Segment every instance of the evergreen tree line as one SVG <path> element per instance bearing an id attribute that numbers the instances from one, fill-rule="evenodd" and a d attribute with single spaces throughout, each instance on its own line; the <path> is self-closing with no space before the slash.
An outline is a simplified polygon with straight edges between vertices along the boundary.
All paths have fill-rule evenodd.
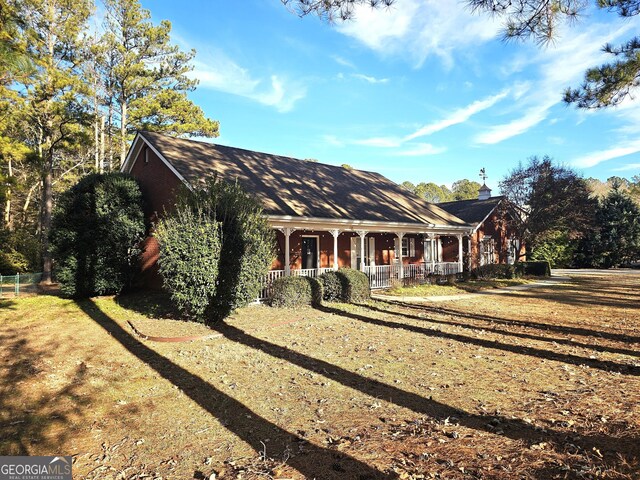
<path id="1" fill-rule="evenodd" d="M 401 186 L 427 201 L 433 203 L 437 203 L 473 199 L 477 199 L 481 184 L 477 182 L 466 179 L 462 179 L 453 183 L 451 189 L 446 185 L 438 185 L 432 182 L 421 182 L 415 185 L 411 182 L 407 181 L 403 182 Z"/>
<path id="2" fill-rule="evenodd" d="M 59 195 L 85 175 L 118 170 L 124 161 L 129 144 L 136 130 L 159 131 L 175 135 L 213 137 L 218 135 L 219 122 L 209 118 L 187 97 L 198 83 L 190 74 L 195 51 L 183 51 L 171 42 L 171 24 L 167 20 L 154 25 L 147 10 L 142 9 L 138 0 L 102 0 L 96 5 L 93 0 L 4 0 L 0 6 L 0 204 L 2 211 L 0 230 L 0 272 L 11 273 L 18 271 L 42 269 L 45 282 L 50 280 L 52 260 L 49 245 L 49 234 L 54 206 Z"/>
<path id="3" fill-rule="evenodd" d="M 545 260 L 555 267 L 591 267 L 606 268 L 622 266 L 640 262 L 640 178 L 636 176 L 631 181 L 612 176 L 606 183 L 583 178 L 571 168 L 554 163 L 549 157 L 541 158 L 533 157 L 525 164 L 521 164 L 507 175 L 500 183 L 500 191 L 510 202 L 505 204 L 504 220 L 519 242 L 526 246 L 526 257 L 531 260 Z M 602 188 L 594 192 L 593 186 L 596 182 Z"/>

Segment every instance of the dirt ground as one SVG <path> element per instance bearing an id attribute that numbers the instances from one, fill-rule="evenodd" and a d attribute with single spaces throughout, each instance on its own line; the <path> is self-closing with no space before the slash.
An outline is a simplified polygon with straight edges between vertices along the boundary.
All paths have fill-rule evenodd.
<path id="1" fill-rule="evenodd" d="M 49 295 L 0 301 L 0 455 L 74 455 L 74 478 L 103 479 L 148 479 L 235 478 L 322 479 L 433 478 L 462 479 L 640 478 L 640 272 L 596 272 L 575 277 L 569 282 L 494 296 L 490 293 L 445 303 L 416 305 L 380 301 L 361 306 L 332 304 L 320 309 L 285 310 L 256 305 L 239 311 L 213 332 L 203 326 L 168 319 L 156 296 L 138 295 L 121 299 L 105 298 L 76 302 Z M 221 335 L 191 342 L 161 343 L 140 339 L 128 322 L 147 335 Z"/>

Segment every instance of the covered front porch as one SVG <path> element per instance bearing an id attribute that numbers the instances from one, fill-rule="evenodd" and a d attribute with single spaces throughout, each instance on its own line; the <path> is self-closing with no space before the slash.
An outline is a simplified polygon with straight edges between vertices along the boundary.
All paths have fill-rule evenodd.
<path id="1" fill-rule="evenodd" d="M 288 222 L 270 220 L 277 235 L 277 256 L 266 279 L 262 298 L 267 298 L 272 283 L 276 278 L 295 275 L 316 277 L 327 271 L 347 267 L 361 270 L 367 275 L 372 289 L 389 287 L 401 281 L 426 279 L 429 275 L 444 275 L 462 272 L 464 259 L 463 240 L 468 233 L 468 228 L 445 226 L 366 222 L 324 221 Z"/>

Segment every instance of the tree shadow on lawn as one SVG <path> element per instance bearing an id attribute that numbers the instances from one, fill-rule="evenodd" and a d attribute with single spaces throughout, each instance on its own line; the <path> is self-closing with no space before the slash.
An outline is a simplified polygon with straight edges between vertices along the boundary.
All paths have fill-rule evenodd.
<path id="1" fill-rule="evenodd" d="M 90 397 L 79 392 L 86 382 L 86 365 L 82 363 L 76 367 L 73 377 L 65 386 L 55 392 L 47 391 L 37 394 L 27 391 L 27 388 L 46 388 L 33 383 L 38 381 L 37 375 L 41 372 L 38 364 L 52 356 L 59 346 L 57 343 L 48 343 L 46 350 L 33 348 L 25 337 L 28 333 L 12 333 L 0 335 L 2 367 L 0 371 L 0 455 L 16 455 L 27 456 L 36 453 L 59 453 L 58 449 L 73 433 L 71 425 L 72 417 L 83 417 L 90 402 Z"/>
<path id="2" fill-rule="evenodd" d="M 77 302 L 78 306 L 117 341 L 132 354 L 174 385 L 182 390 L 187 396 L 212 415 L 225 422 L 226 428 L 258 451 L 263 450 L 258 442 L 270 438 L 270 448 L 277 450 L 284 456 L 297 442 L 300 453 L 296 452 L 285 462 L 309 478 L 328 479 L 342 479 L 347 478 L 359 480 L 398 478 L 394 473 L 383 473 L 373 467 L 343 453 L 308 443 L 301 437 L 287 431 L 257 414 L 242 403 L 217 389 L 198 376 L 177 365 L 133 337 L 114 320 L 106 314 L 91 300 Z"/>
<path id="3" fill-rule="evenodd" d="M 499 328 L 474 324 L 443 320 L 438 320 L 430 317 L 415 315 L 377 307 L 371 304 L 358 304 L 358 306 L 369 310 L 386 314 L 401 316 L 409 319 L 438 324 L 486 331 L 502 335 L 539 341 L 549 342 L 588 349 L 605 353 L 613 353 L 626 355 L 640 357 L 640 351 L 619 348 L 579 342 L 572 340 L 561 338 L 548 337 L 525 333 L 511 331 Z"/>
<path id="4" fill-rule="evenodd" d="M 323 361 L 289 349 L 260 338 L 254 337 L 235 327 L 222 323 L 217 325 L 215 329 L 230 340 L 263 352 L 277 359 L 281 359 L 322 376 L 374 398 L 379 398 L 421 414 L 438 419 L 457 417 L 461 426 L 483 432 L 490 431 L 488 425 L 491 420 L 498 420 L 504 427 L 504 435 L 515 440 L 521 440 L 530 445 L 543 441 L 555 443 L 561 451 L 568 445 L 577 445 L 586 450 L 590 451 L 594 448 L 600 449 L 605 456 L 605 460 L 617 461 L 620 455 L 636 463 L 640 455 L 640 451 L 637 438 L 624 439 L 602 435 L 581 435 L 573 431 L 563 431 L 548 429 L 543 431 L 519 419 L 514 419 L 501 416 L 489 416 L 473 414 L 401 389 L 370 378 L 365 377 L 336 365 Z M 322 311 L 379 325 L 397 328 L 395 324 L 376 320 L 365 316 L 348 313 L 332 308 L 320 307 Z"/>
<path id="5" fill-rule="evenodd" d="M 574 306 L 600 306 L 617 308 L 640 309 L 640 303 L 637 298 L 624 300 L 616 299 L 603 299 L 601 296 L 603 290 L 592 289 L 593 296 L 587 297 L 583 295 L 570 293 L 570 287 L 564 286 L 556 286 L 556 288 L 565 288 L 564 293 L 558 292 L 554 293 L 546 292 L 534 292 L 531 290 L 524 290 L 509 292 L 493 292 L 490 290 L 484 290 L 481 294 L 490 295 L 499 295 L 506 298 L 541 299 Z"/>
<path id="6" fill-rule="evenodd" d="M 451 315 L 463 318 L 466 318 L 511 326 L 519 326 L 574 335 L 603 338 L 615 341 L 631 343 L 640 343 L 640 337 L 601 331 L 584 328 L 567 326 L 504 318 L 478 313 L 471 313 L 441 306 L 432 306 L 425 304 L 417 304 L 396 300 L 388 300 L 376 300 L 377 302 L 391 305 L 395 305 L 426 312 L 447 315 Z"/>
<path id="7" fill-rule="evenodd" d="M 501 350 L 523 355 L 580 366 L 583 365 L 609 372 L 614 372 L 629 375 L 640 376 L 640 368 L 632 365 L 622 364 L 606 360 L 598 360 L 570 354 L 565 354 L 533 347 L 518 345 L 507 344 L 492 340 L 484 339 L 415 326 L 402 323 L 391 322 L 330 307 L 321 307 L 322 311 L 340 315 L 364 322 L 395 329 L 401 329 L 421 334 L 426 336 L 447 339 L 475 345 L 486 348 Z M 424 321 L 428 319 L 395 312 L 394 315 L 405 316 Z"/>

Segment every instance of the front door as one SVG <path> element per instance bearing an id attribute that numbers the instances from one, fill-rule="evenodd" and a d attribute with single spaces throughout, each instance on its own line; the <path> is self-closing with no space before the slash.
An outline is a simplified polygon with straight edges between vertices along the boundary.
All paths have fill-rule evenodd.
<path id="1" fill-rule="evenodd" d="M 318 268 L 318 237 L 302 237 L 302 269 L 314 269 Z"/>

